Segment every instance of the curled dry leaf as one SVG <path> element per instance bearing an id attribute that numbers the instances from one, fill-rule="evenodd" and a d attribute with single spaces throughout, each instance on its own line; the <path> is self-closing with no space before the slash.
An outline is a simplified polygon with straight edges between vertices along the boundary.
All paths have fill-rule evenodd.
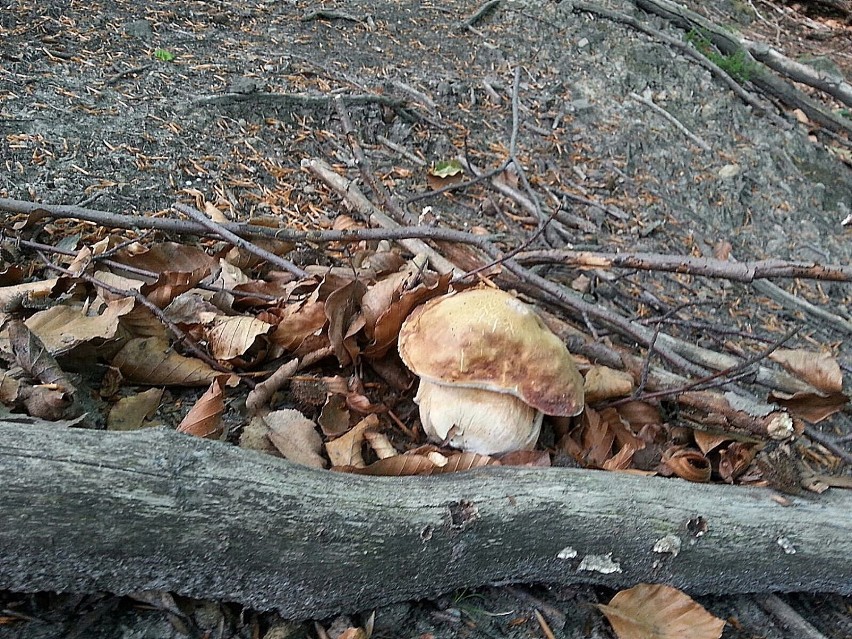
<path id="1" fill-rule="evenodd" d="M 398 455 L 393 457 L 382 459 L 367 466 L 358 467 L 354 466 L 344 466 L 332 468 L 334 470 L 367 475 L 396 477 L 428 474 L 437 466 L 424 455 Z"/>
<path id="2" fill-rule="evenodd" d="M 299 365 L 299 359 L 293 359 L 281 366 L 268 378 L 264 381 L 258 384 L 249 393 L 246 400 L 246 407 L 250 415 L 256 415 L 264 406 L 268 405 L 269 401 L 276 392 L 283 387 L 298 369 Z"/>
<path id="3" fill-rule="evenodd" d="M 124 378 L 134 383 L 156 386 L 205 386 L 222 373 L 215 370 L 205 363 L 193 358 L 184 357 L 175 352 L 164 338 L 132 338 L 113 358 L 112 365 L 120 371 Z"/>
<path id="4" fill-rule="evenodd" d="M 609 399 L 628 396 L 633 390 L 633 378 L 629 373 L 602 366 L 592 366 L 585 375 L 584 384 L 585 402 L 594 403 Z"/>
<path id="5" fill-rule="evenodd" d="M 797 349 L 777 349 L 769 355 L 770 359 L 779 363 L 786 369 L 800 377 L 822 392 L 830 394 L 842 392 L 842 374 L 838 362 L 831 354 L 823 352 L 814 352 Z"/>
<path id="6" fill-rule="evenodd" d="M 145 424 L 145 420 L 153 416 L 160 404 L 164 390 L 160 388 L 154 388 L 118 400 L 112 407 L 107 418 L 107 429 L 115 431 L 129 431 L 139 429 Z"/>
<path id="7" fill-rule="evenodd" d="M 683 592 L 669 586 L 657 584 L 639 584 L 634 587 L 617 593 L 607 605 L 596 605 L 608 619 L 619 639 L 720 639 L 726 621 L 714 616 Z"/>
<path id="8" fill-rule="evenodd" d="M 455 454 L 448 457 L 446 464 L 434 468 L 430 474 L 438 474 L 460 472 L 485 466 L 500 465 L 502 463 L 491 456 L 468 452 Z"/>
<path id="9" fill-rule="evenodd" d="M 225 407 L 222 387 L 227 376 L 221 376 L 214 379 L 206 392 L 198 399 L 178 426 L 176 431 L 195 436 L 210 439 L 219 439 L 223 436 L 222 417 Z"/>
<path id="10" fill-rule="evenodd" d="M 720 451 L 719 468 L 719 474 L 723 480 L 731 484 L 741 475 L 745 472 L 754 459 L 758 450 L 758 445 L 753 443 L 739 442 L 734 442 Z"/>
<path id="11" fill-rule="evenodd" d="M 715 434 L 700 430 L 694 430 L 694 439 L 696 444 L 701 451 L 705 455 L 727 441 L 731 441 L 731 436 L 724 434 Z"/>
<path id="12" fill-rule="evenodd" d="M 268 437 L 277 450 L 287 459 L 292 462 L 316 468 L 325 468 L 327 462 L 320 454 L 322 446 L 322 440 L 316 429 L 316 424 L 296 410 L 292 409 L 284 409 L 268 413 L 263 419 L 269 428 Z"/>
<path id="13" fill-rule="evenodd" d="M 681 449 L 664 455 L 661 467 L 661 474 L 666 468 L 669 472 L 689 481 L 702 483 L 710 480 L 712 472 L 712 468 L 710 463 L 705 456 L 698 451 L 686 449 Z"/>
<path id="14" fill-rule="evenodd" d="M 383 433 L 368 431 L 364 435 L 365 439 L 373 450 L 376 455 L 379 459 L 384 459 L 396 456 L 400 453 L 396 450 L 393 446 L 388 437 Z"/>
<path id="15" fill-rule="evenodd" d="M 658 407 L 646 402 L 638 401 L 630 401 L 617 407 L 620 416 L 637 432 L 643 427 L 649 424 L 661 424 L 663 420 Z"/>
<path id="16" fill-rule="evenodd" d="M 364 432 L 369 429 L 377 429 L 379 425 L 379 420 L 375 413 L 367 416 L 355 425 L 349 432 L 334 440 L 325 444 L 326 451 L 333 466 L 351 466 L 362 468 L 366 465 L 362 456 L 361 447 L 364 440 Z"/>

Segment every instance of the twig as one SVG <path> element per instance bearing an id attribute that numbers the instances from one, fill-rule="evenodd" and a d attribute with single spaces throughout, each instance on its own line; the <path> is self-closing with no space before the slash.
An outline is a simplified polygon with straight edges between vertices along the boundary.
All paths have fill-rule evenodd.
<path id="1" fill-rule="evenodd" d="M 799 278 L 847 282 L 852 282 L 852 266 L 837 264 L 821 264 L 802 262 L 790 262 L 774 259 L 745 262 L 740 262 L 698 257 L 645 253 L 611 253 L 553 249 L 520 252 L 516 257 L 518 262 L 525 265 L 558 263 L 563 265 L 590 268 L 608 268 L 612 267 L 654 271 L 660 271 L 719 278 L 742 282 L 753 282 L 758 279 L 775 278 Z"/>
<path id="2" fill-rule="evenodd" d="M 427 226 L 419 226 L 331 231 L 299 231 L 291 229 L 279 229 L 248 224 L 229 223 L 220 226 L 242 237 L 261 237 L 285 241 L 318 243 L 341 242 L 345 243 L 378 240 L 427 239 L 477 245 L 483 238 L 466 232 Z M 196 235 L 202 237 L 220 237 L 218 233 L 196 222 L 143 215 L 124 215 L 70 205 L 51 205 L 11 199 L 0 198 L 0 209 L 21 214 L 41 213 L 55 219 L 69 218 L 88 222 L 109 228 L 119 228 L 131 230 L 156 230 L 167 233 Z"/>
<path id="3" fill-rule="evenodd" d="M 354 183 L 335 172 L 328 164 L 320 159 L 302 159 L 302 167 L 306 169 L 324 181 L 364 217 L 367 222 L 392 229 L 400 228 L 400 224 L 374 206 L 361 192 Z M 440 273 L 461 272 L 458 268 L 434 249 L 420 239 L 399 239 L 398 243 L 414 254 L 423 253 L 427 255 L 433 268 Z M 479 246 L 485 244 L 484 240 L 479 239 L 473 243 Z"/>
<path id="4" fill-rule="evenodd" d="M 797 637 L 801 639 L 827 639 L 825 636 L 787 604 L 776 595 L 771 594 L 763 596 L 754 596 L 757 604 L 773 617 L 779 621 Z"/>
<path id="5" fill-rule="evenodd" d="M 215 95 L 203 96 L 192 101 L 190 106 L 194 108 L 210 106 L 224 106 L 237 103 L 252 102 L 269 105 L 276 107 L 317 107 L 328 106 L 335 97 L 340 97 L 346 105 L 377 104 L 399 109 L 405 107 L 405 100 L 382 94 L 356 94 L 333 96 L 259 92 L 251 93 L 227 93 Z"/>
<path id="6" fill-rule="evenodd" d="M 711 147 L 702 139 L 688 130 L 677 118 L 651 100 L 643 97 L 631 91 L 628 96 L 635 101 L 646 106 L 661 116 L 676 127 L 683 134 L 706 152 L 712 151 Z"/>
<path id="7" fill-rule="evenodd" d="M 458 30 L 463 31 L 471 28 L 488 13 L 496 9 L 501 4 L 501 0 L 488 0 L 483 4 L 472 14 L 459 25 Z"/>
<path id="8" fill-rule="evenodd" d="M 422 159 L 401 145 L 398 144 L 381 135 L 377 135 L 376 139 L 386 146 L 409 160 L 419 166 L 427 166 L 427 163 Z"/>
<path id="9" fill-rule="evenodd" d="M 449 185 L 436 190 L 426 192 L 408 197 L 405 201 L 406 205 L 417 201 L 434 197 L 456 190 L 462 190 L 495 176 L 505 171 L 509 163 L 508 161 L 502 164 L 498 167 L 481 173 L 477 175 L 472 179 L 467 181 Z"/>
<path id="10" fill-rule="evenodd" d="M 236 235 L 194 208 L 177 202 L 172 208 L 190 217 L 195 221 L 218 235 L 223 239 L 237 247 L 241 248 L 279 267 L 301 279 L 309 279 L 311 275 L 291 262 Z"/>
<path id="11" fill-rule="evenodd" d="M 852 334 L 852 322 L 816 306 L 784 290 L 771 282 L 761 281 L 753 284 L 755 289 L 786 307 L 801 310 L 823 321 L 827 324 L 836 329 L 847 334 Z"/>
<path id="12" fill-rule="evenodd" d="M 400 225 L 407 225 L 414 223 L 410 215 L 395 205 L 391 195 L 381 181 L 375 178 L 370 162 L 363 150 L 351 120 L 343 102 L 335 95 L 333 102 L 336 111 L 341 121 L 345 135 L 355 158 L 356 164 L 365 183 L 372 189 L 379 201 L 391 214 Z"/>
<path id="13" fill-rule="evenodd" d="M 323 19 L 332 20 L 340 19 L 358 23 L 366 22 L 366 18 L 361 18 L 345 12 L 322 8 L 311 11 L 300 18 L 300 21 L 304 22 Z"/>
<path id="14" fill-rule="evenodd" d="M 813 426 L 807 425 L 804 432 L 807 437 L 830 450 L 839 457 L 846 463 L 852 465 L 852 453 L 844 449 L 838 441 L 826 435 Z"/>
<path id="15" fill-rule="evenodd" d="M 110 86 L 129 76 L 142 72 L 150 68 L 151 64 L 145 64 L 147 65 L 138 66 L 115 74 L 105 81 L 105 85 Z"/>

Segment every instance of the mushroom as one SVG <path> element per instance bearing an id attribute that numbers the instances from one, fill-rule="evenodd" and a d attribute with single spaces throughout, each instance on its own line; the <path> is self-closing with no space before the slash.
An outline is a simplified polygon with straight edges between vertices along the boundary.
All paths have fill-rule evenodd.
<path id="1" fill-rule="evenodd" d="M 399 337 L 399 353 L 406 366 L 421 379 L 416 397 L 424 430 L 430 439 L 472 452 L 490 454 L 533 448 L 539 436 L 543 415 L 572 416 L 582 412 L 584 403 L 583 381 L 565 344 L 549 330 L 532 308 L 505 291 L 488 288 L 478 288 L 449 294 L 432 300 L 414 310 L 402 325 Z"/>

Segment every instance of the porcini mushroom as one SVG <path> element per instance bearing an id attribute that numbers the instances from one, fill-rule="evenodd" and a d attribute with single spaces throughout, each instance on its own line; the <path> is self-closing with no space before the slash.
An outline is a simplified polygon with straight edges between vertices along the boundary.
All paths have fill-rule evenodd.
<path id="1" fill-rule="evenodd" d="M 478 288 L 444 295 L 416 308 L 403 323 L 399 337 L 399 353 L 406 366 L 421 379 L 416 397 L 424 430 L 430 439 L 472 452 L 490 454 L 533 448 L 539 436 L 543 415 L 572 416 L 583 412 L 583 381 L 564 343 L 549 330 L 532 308 L 505 291 L 488 288 Z"/>

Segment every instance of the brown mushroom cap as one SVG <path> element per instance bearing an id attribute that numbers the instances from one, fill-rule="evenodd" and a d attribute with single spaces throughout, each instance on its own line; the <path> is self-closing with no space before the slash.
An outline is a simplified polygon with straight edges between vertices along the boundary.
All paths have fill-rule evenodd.
<path id="1" fill-rule="evenodd" d="M 404 362 L 415 374 L 433 383 L 488 390 L 512 394 L 530 406 L 548 415 L 573 416 L 582 412 L 584 403 L 583 381 L 565 345 L 544 324 L 531 308 L 510 294 L 497 289 L 479 288 L 450 294 L 433 300 L 415 309 L 402 326 L 399 338 L 399 352 Z"/>

